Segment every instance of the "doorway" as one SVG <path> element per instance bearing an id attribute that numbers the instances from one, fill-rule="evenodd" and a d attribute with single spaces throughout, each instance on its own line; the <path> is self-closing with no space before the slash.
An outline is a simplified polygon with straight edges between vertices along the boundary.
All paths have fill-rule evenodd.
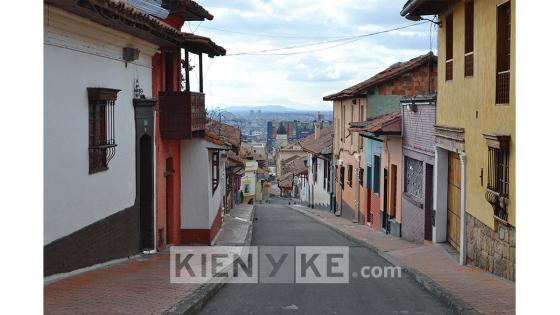
<path id="1" fill-rule="evenodd" d="M 166 243 L 171 245 L 173 238 L 172 234 L 173 230 L 173 202 L 174 198 L 173 193 L 174 187 L 173 183 L 174 179 L 173 173 L 174 175 L 173 164 L 173 158 L 166 158 L 166 169 L 165 173 L 166 181 Z"/>
<path id="2" fill-rule="evenodd" d="M 383 178 L 383 204 L 382 223 L 382 228 L 388 232 L 388 171 L 385 167 L 384 169 Z"/>
<path id="3" fill-rule="evenodd" d="M 366 214 L 367 219 L 367 223 L 371 224 L 373 220 L 372 206 L 371 199 L 371 179 L 372 167 L 368 164 L 366 171 L 366 206 L 367 216 Z"/>
<path id="4" fill-rule="evenodd" d="M 459 249 L 460 231 L 461 196 L 461 165 L 459 155 L 453 152 L 449 152 L 448 157 L 448 176 L 447 199 L 447 240 L 454 248 Z"/>
<path id="5" fill-rule="evenodd" d="M 424 202 L 425 217 L 424 240 L 432 241 L 432 220 L 433 198 L 433 166 L 430 164 L 426 164 L 426 178 Z"/>
<path id="6" fill-rule="evenodd" d="M 154 249 L 154 232 L 153 227 L 154 223 L 153 212 L 153 180 L 152 167 L 153 163 L 152 146 L 152 140 L 150 136 L 144 135 L 140 140 L 140 176 L 139 180 L 140 188 L 140 201 L 139 205 L 140 209 L 140 249 L 141 251 Z"/>

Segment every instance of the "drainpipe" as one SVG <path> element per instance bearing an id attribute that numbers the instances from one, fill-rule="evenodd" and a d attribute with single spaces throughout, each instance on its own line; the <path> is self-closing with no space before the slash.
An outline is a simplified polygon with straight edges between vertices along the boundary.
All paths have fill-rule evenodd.
<path id="1" fill-rule="evenodd" d="M 460 156 L 461 170 L 461 206 L 460 229 L 460 264 L 465 266 L 466 262 L 466 253 L 467 253 L 466 249 L 467 243 L 466 244 L 467 239 L 466 232 L 466 198 L 466 154 L 461 152 Z"/>

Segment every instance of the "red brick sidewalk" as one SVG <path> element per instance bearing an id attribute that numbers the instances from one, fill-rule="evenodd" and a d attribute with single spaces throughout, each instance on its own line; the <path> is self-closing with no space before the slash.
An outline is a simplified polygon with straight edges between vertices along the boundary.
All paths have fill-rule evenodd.
<path id="1" fill-rule="evenodd" d="M 44 314 L 160 314 L 169 310 L 181 302 L 189 301 L 193 304 L 180 305 L 178 312 L 185 311 L 185 307 L 196 308 L 201 295 L 211 295 L 219 286 L 206 286 L 201 294 L 193 294 L 197 289 L 202 288 L 203 284 L 170 284 L 170 256 L 168 251 L 164 251 L 157 254 L 139 257 L 109 266 L 86 272 L 44 285 Z M 217 239 L 216 245 L 246 245 L 250 243 L 253 212 L 255 207 L 243 204 L 231 210 L 231 215 L 226 215 L 221 232 Z"/>
<path id="2" fill-rule="evenodd" d="M 401 266 L 415 269 L 448 291 L 455 297 L 460 299 L 480 313 L 487 314 L 515 314 L 515 283 L 498 277 L 475 267 L 459 265 L 458 260 L 449 253 L 444 246 L 436 244 L 432 245 L 415 244 L 383 233 L 373 231 L 370 227 L 353 223 L 343 218 L 335 216 L 328 212 L 297 205 L 292 207 L 356 239 L 363 241 L 375 248 L 394 263 Z"/>
<path id="3" fill-rule="evenodd" d="M 169 280 L 169 252 L 162 252 L 155 255 L 138 258 L 119 264 L 87 272 L 49 284 L 44 286 L 44 314 L 161 314 L 183 300 L 195 289 L 200 285 L 196 284 L 171 284 Z"/>

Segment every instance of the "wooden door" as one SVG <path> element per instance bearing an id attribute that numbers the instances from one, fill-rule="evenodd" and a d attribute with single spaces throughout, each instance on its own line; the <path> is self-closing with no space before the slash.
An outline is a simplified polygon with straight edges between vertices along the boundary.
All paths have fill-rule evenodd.
<path id="1" fill-rule="evenodd" d="M 432 241 L 432 221 L 433 199 L 433 166 L 430 164 L 426 164 L 426 169 L 425 202 L 424 206 L 425 210 L 425 221 L 424 236 L 424 240 Z"/>
<path id="2" fill-rule="evenodd" d="M 459 155 L 456 153 L 449 152 L 448 159 L 448 174 L 447 215 L 447 239 L 450 244 L 457 249 L 459 248 L 460 234 L 461 197 L 461 165 Z"/>
<path id="3" fill-rule="evenodd" d="M 393 164 L 391 166 L 391 178 L 390 207 L 391 211 L 390 212 L 390 218 L 396 218 L 397 200 L 397 166 Z"/>
<path id="4" fill-rule="evenodd" d="M 386 168 L 384 168 L 383 187 L 383 209 L 384 209 L 383 213 L 382 222 L 382 228 L 384 229 L 388 229 L 388 214 L 387 216 L 388 210 L 388 200 L 387 202 L 388 196 L 388 191 L 387 193 L 388 187 L 388 172 Z"/>

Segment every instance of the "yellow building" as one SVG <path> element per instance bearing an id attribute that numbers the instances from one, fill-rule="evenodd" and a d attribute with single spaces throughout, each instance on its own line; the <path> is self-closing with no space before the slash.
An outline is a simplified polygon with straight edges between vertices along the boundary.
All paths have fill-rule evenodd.
<path id="1" fill-rule="evenodd" d="M 508 279 L 515 279 L 515 70 L 515 1 L 493 0 L 408 0 L 400 14 L 411 20 L 417 20 L 437 14 L 440 25 L 438 36 L 438 87 L 436 128 L 435 207 L 433 234 L 434 242 L 448 242 L 460 251 L 460 262 L 473 264 Z"/>

